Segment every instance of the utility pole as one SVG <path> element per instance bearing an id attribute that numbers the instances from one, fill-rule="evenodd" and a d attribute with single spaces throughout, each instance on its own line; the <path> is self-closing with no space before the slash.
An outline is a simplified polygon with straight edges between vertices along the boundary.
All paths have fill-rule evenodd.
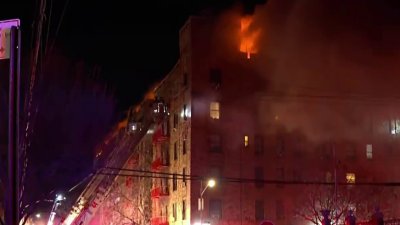
<path id="1" fill-rule="evenodd" d="M 7 174 L 7 182 L 6 208 L 5 219 L 6 225 L 19 225 L 19 202 L 20 198 L 19 193 L 19 179 L 20 175 L 19 170 L 19 123 L 20 101 L 20 60 L 21 40 L 20 21 L 16 19 L 14 20 L 0 21 L 0 49 L 2 49 L 0 56 L 0 59 L 9 59 L 9 84 L 8 115 L 8 161 L 7 165 L 8 169 Z M 1 46 L 4 42 L 6 46 Z"/>

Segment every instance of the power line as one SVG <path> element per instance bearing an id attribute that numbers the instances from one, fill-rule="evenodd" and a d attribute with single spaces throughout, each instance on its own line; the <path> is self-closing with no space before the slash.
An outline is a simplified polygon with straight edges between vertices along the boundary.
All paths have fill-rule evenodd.
<path id="1" fill-rule="evenodd" d="M 104 172 L 101 171 L 97 174 L 108 175 L 114 175 L 124 177 L 128 177 L 151 178 L 160 179 L 197 180 L 203 180 L 208 177 L 197 176 L 199 175 L 193 175 L 174 173 L 169 173 L 148 171 L 140 170 L 128 169 L 124 169 L 112 168 L 115 170 L 138 173 L 145 173 L 151 175 L 133 174 L 120 173 Z M 269 184 L 294 185 L 315 185 L 334 186 L 335 182 L 309 181 L 278 180 L 260 179 L 245 178 L 227 177 L 216 177 L 217 180 L 222 182 L 237 183 Z M 337 182 L 337 185 L 346 186 L 390 186 L 395 187 L 400 186 L 400 182 L 359 182 L 353 183 L 341 182 Z M 160 174 L 162 176 L 156 176 Z"/>

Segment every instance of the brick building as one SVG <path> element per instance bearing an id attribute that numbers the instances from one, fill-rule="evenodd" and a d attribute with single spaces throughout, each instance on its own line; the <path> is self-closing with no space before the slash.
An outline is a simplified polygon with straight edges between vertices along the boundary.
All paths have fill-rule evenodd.
<path id="1" fill-rule="evenodd" d="M 308 223 L 296 216 L 301 203 L 308 190 L 313 190 L 310 186 L 290 183 L 313 182 L 333 182 L 335 172 L 339 183 L 387 182 L 399 180 L 399 175 L 396 162 L 400 156 L 395 149 L 398 144 L 397 136 L 400 132 L 398 116 L 399 109 L 388 99 L 329 98 L 315 93 L 292 94 L 273 91 L 275 87 L 268 87 L 268 83 L 255 72 L 254 65 L 260 58 L 255 57 L 250 60 L 230 42 L 221 44 L 218 38 L 218 25 L 205 18 L 191 17 L 180 31 L 180 59 L 155 91 L 155 95 L 168 105 L 169 117 L 158 125 L 153 136 L 153 156 L 152 171 L 160 173 L 173 174 L 168 178 L 153 178 L 152 200 L 152 224 L 195 224 L 201 222 L 215 224 L 256 224 L 264 220 L 287 225 Z M 398 209 L 392 204 L 398 192 L 394 187 L 386 197 L 380 192 L 381 199 L 368 203 L 364 210 L 371 210 L 378 204 L 388 215 L 395 216 Z M 216 188 L 206 190 L 204 196 L 204 209 L 201 214 L 198 210 L 198 199 L 208 177 L 217 178 Z M 354 184 L 355 195 L 371 193 Z M 283 181 L 288 183 L 265 183 L 260 180 Z M 242 178 L 239 182 L 228 178 Z M 392 203 L 388 203 L 387 198 L 391 198 Z M 203 187 L 200 181 L 203 177 Z"/>
<path id="2" fill-rule="evenodd" d="M 256 65 L 262 63 L 263 57 L 255 55 L 249 60 L 247 55 L 238 51 L 236 39 L 232 38 L 224 42 L 226 30 L 234 30 L 236 25 L 223 28 L 208 18 L 191 17 L 180 31 L 180 58 L 172 70 L 150 95 L 155 100 L 154 112 L 166 112 L 165 116 L 158 118 L 148 129 L 147 133 L 135 148 L 134 155 L 153 160 L 136 168 L 153 171 L 154 175 L 136 179 L 134 184 L 148 188 L 147 195 L 142 197 L 151 203 L 151 216 L 138 216 L 136 222 L 140 224 L 165 225 L 213 224 L 230 225 L 257 224 L 265 220 L 281 225 L 311 224 L 304 219 L 309 209 L 308 201 L 315 202 L 317 193 L 322 193 L 330 198 L 337 196 L 335 204 L 342 204 L 350 195 L 352 201 L 347 205 L 356 210 L 360 219 L 366 220 L 375 206 L 379 206 L 388 218 L 399 217 L 398 190 L 394 187 L 372 186 L 367 183 L 382 182 L 391 182 L 400 180 L 398 160 L 400 156 L 398 151 L 400 130 L 399 108 L 396 99 L 352 97 L 338 94 L 330 96 L 316 92 L 285 92 L 268 82 L 268 76 L 257 73 Z M 140 108 L 135 108 L 129 118 L 128 129 L 131 133 L 140 128 L 143 116 Z M 214 188 L 208 188 L 204 193 L 204 210 L 198 211 L 198 200 L 207 180 L 212 177 L 218 182 Z M 121 183 L 131 178 L 120 176 Z M 334 180 L 340 184 L 334 192 Z M 353 197 L 364 200 L 353 203 Z M 310 210 L 319 210 L 318 205 Z"/>

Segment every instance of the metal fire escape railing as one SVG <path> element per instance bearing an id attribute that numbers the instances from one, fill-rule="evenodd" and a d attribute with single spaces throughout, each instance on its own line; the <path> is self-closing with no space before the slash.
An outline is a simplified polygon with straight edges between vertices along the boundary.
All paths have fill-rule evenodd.
<path id="1" fill-rule="evenodd" d="M 63 222 L 62 225 L 87 225 L 95 214 L 98 209 L 111 189 L 113 184 L 118 177 L 119 171 L 109 171 L 105 174 L 101 172 L 108 167 L 111 168 L 118 168 L 125 164 L 141 140 L 146 134 L 150 127 L 168 114 L 166 107 L 162 101 L 157 101 L 147 100 L 142 103 L 141 112 L 142 115 L 140 123 L 132 124 L 128 122 L 127 124 L 128 128 L 126 130 L 122 130 L 118 126 L 114 132 L 123 132 L 122 138 L 120 134 L 113 135 L 115 145 L 111 146 L 112 150 L 105 163 L 104 164 L 104 168 L 99 168 L 98 170 L 77 200 L 70 213 Z M 128 130 L 134 128 L 135 132 L 128 132 Z M 131 119 L 128 115 L 128 121 Z"/>

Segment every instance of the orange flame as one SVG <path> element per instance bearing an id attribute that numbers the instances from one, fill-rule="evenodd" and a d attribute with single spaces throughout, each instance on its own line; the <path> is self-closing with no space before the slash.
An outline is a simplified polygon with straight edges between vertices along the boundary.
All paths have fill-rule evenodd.
<path id="1" fill-rule="evenodd" d="M 253 21 L 253 17 L 249 16 L 247 16 L 242 18 L 241 17 L 240 38 L 240 52 L 243 52 L 247 54 L 247 58 L 249 59 L 251 58 L 251 54 L 254 54 L 258 52 L 258 49 L 256 45 L 261 31 L 261 29 L 255 29 L 252 27 Z"/>

